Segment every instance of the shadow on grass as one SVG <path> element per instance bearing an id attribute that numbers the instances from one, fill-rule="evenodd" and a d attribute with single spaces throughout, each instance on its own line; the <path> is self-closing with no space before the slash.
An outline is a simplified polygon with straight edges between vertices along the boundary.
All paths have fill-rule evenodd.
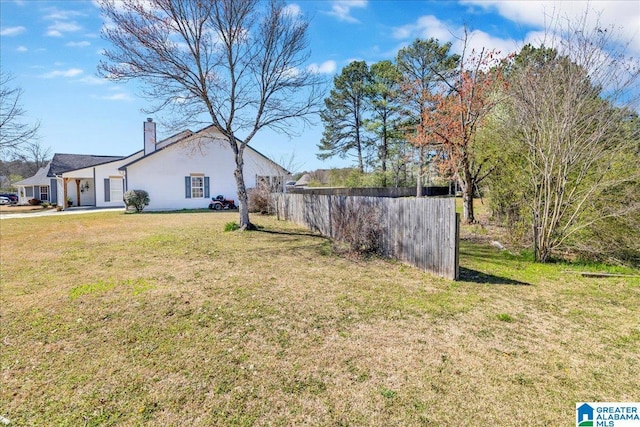
<path id="1" fill-rule="evenodd" d="M 507 251 L 501 251 L 486 244 L 461 239 L 460 244 L 460 263 L 473 267 L 471 268 L 459 266 L 460 280 L 481 284 L 510 285 L 521 285 L 528 286 L 532 284 L 511 278 L 516 269 L 521 269 L 528 265 L 531 261 L 525 256 L 517 254 L 513 254 Z M 495 271 L 497 270 L 501 271 L 502 276 L 492 274 L 482 271 Z"/>
<path id="2" fill-rule="evenodd" d="M 311 231 L 292 231 L 274 230 L 258 227 L 258 230 L 252 230 L 255 232 L 259 232 L 269 234 L 288 236 L 299 236 L 319 238 L 324 239 L 328 239 L 320 234 L 315 233 Z"/>
<path id="3" fill-rule="evenodd" d="M 125 214 L 138 214 L 153 215 L 176 214 L 183 214 L 206 213 L 210 213 L 214 214 L 238 212 L 238 209 L 233 209 L 213 210 L 206 208 L 199 208 L 197 209 L 190 209 L 168 210 L 149 211 L 143 210 L 142 212 L 128 211 L 124 211 Z"/>
<path id="4" fill-rule="evenodd" d="M 529 286 L 531 285 L 529 283 L 523 282 L 516 280 L 497 276 L 481 272 L 463 267 L 459 267 L 459 273 L 460 275 L 459 280 L 469 282 L 480 284 L 506 285 Z"/>

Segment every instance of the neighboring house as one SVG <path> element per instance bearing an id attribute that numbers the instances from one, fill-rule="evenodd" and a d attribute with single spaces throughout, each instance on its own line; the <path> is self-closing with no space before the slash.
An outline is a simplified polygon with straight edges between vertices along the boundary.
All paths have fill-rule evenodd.
<path id="1" fill-rule="evenodd" d="M 217 128 L 210 126 L 196 132 L 186 130 L 156 143 L 156 124 L 149 118 L 144 124 L 144 149 L 128 156 L 95 156 L 89 155 L 55 154 L 51 162 L 32 177 L 15 183 L 19 190 L 20 203 L 24 204 L 33 198 L 64 206 L 63 200 L 70 200 L 71 206 L 124 207 L 123 194 L 128 190 L 138 189 L 148 191 L 150 200 L 147 210 L 171 210 L 187 208 L 203 208 L 208 206 L 210 198 L 220 194 L 237 200 L 236 184 L 234 176 L 235 162 L 233 153 Z M 280 190 L 289 175 L 288 171 L 250 147 L 246 147 L 244 154 L 244 175 L 246 187 L 251 188 L 262 182 L 268 183 L 273 189 Z"/>
<path id="2" fill-rule="evenodd" d="M 123 156 L 103 156 L 64 154 L 57 153 L 49 163 L 38 171 L 35 175 L 14 184 L 18 189 L 19 203 L 26 204 L 31 198 L 56 204 L 64 205 L 61 201 L 67 199 L 71 201 L 71 205 L 95 206 L 95 192 L 92 186 L 94 175 L 86 173 L 74 174 L 76 169 L 92 167 L 96 168 L 103 164 L 109 164 L 123 159 Z"/>

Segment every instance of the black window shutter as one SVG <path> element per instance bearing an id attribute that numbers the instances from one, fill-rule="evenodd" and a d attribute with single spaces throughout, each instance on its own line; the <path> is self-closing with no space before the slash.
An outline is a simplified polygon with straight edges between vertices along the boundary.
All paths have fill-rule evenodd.
<path id="1" fill-rule="evenodd" d="M 191 198 L 191 178 L 190 176 L 186 176 L 185 179 L 185 197 L 187 198 Z"/>
<path id="2" fill-rule="evenodd" d="M 110 180 L 109 178 L 105 178 L 104 181 L 104 201 L 106 202 L 110 202 Z"/>
<path id="3" fill-rule="evenodd" d="M 210 181 L 209 177 L 204 176 L 204 195 L 207 200 L 210 196 L 210 190 L 209 185 Z"/>
<path id="4" fill-rule="evenodd" d="M 57 202 L 57 180 L 53 177 L 50 181 L 50 189 L 49 193 L 50 193 L 49 197 L 52 204 L 56 204 Z"/>

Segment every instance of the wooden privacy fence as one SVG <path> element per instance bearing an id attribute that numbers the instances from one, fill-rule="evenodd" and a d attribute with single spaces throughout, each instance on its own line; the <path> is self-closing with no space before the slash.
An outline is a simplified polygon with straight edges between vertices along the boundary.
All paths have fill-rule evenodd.
<path id="1" fill-rule="evenodd" d="M 298 187 L 288 188 L 286 192 L 294 194 L 306 194 L 350 196 L 379 197 L 414 197 L 416 194 L 416 186 L 412 187 L 365 187 L 361 188 L 331 187 Z M 445 196 L 450 194 L 450 188 L 439 186 L 426 186 L 421 189 L 424 196 Z"/>
<path id="2" fill-rule="evenodd" d="M 350 209 L 364 206 L 376 214 L 380 225 L 382 254 L 441 276 L 455 280 L 459 277 L 458 261 L 459 247 L 459 218 L 455 211 L 455 200 L 451 198 L 391 198 L 369 197 L 331 196 L 312 194 L 273 194 L 278 219 L 291 221 L 331 238 L 336 238 L 336 226 L 338 222 L 335 216 Z"/>

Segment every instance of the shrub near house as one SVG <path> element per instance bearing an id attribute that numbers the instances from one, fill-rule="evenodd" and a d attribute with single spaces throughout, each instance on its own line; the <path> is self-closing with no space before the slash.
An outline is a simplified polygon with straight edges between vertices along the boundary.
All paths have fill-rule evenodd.
<path id="1" fill-rule="evenodd" d="M 150 201 L 148 193 L 144 190 L 130 190 L 124 193 L 123 198 L 128 211 L 132 206 L 136 212 L 142 212 L 145 206 L 148 206 Z"/>

